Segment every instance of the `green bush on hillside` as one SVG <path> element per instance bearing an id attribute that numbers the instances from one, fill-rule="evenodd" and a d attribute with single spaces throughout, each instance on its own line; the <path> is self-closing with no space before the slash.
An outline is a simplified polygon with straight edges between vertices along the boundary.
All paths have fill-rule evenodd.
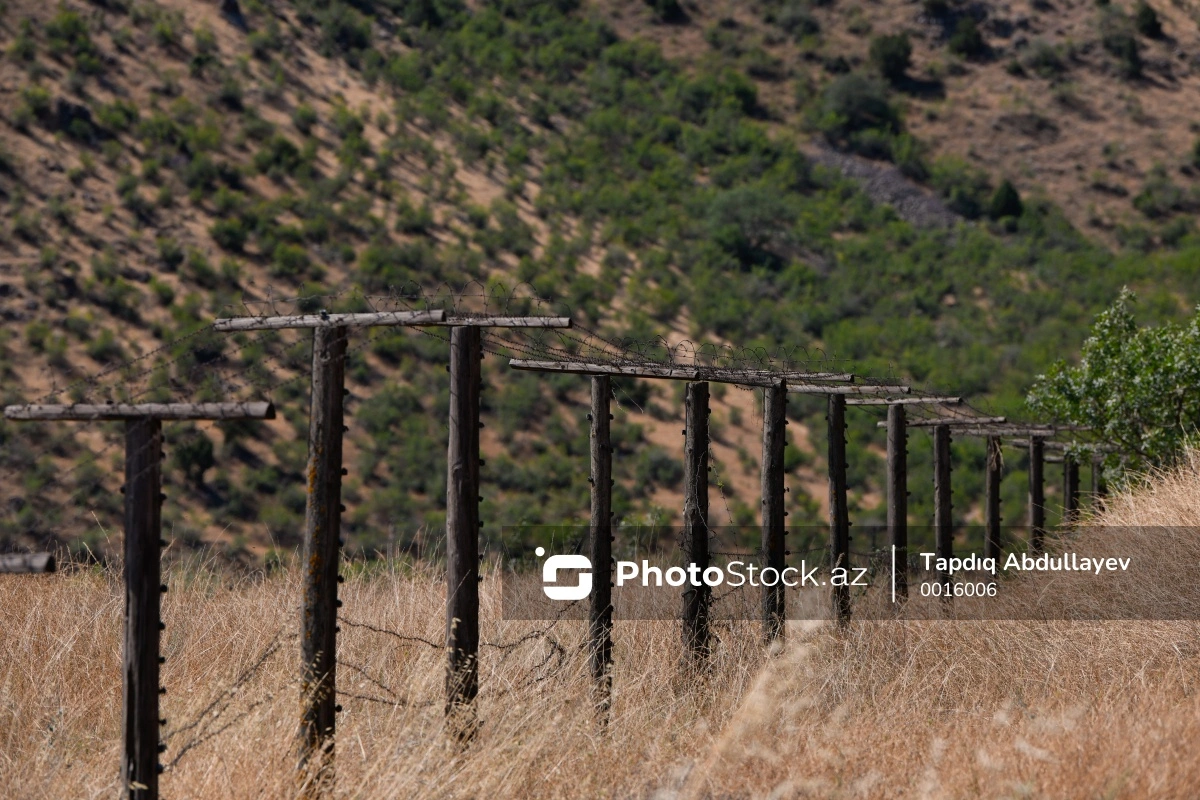
<path id="1" fill-rule="evenodd" d="M 912 45 L 906 32 L 894 35 L 887 35 L 876 37 L 871 41 L 869 49 L 869 57 L 872 64 L 886 80 L 895 84 L 904 78 L 911 63 Z"/>
<path id="2" fill-rule="evenodd" d="M 880 81 L 857 72 L 837 77 L 826 87 L 816 108 L 815 126 L 831 143 L 845 145 L 856 134 L 869 129 L 889 133 L 897 132 L 900 127 L 899 114 L 889 103 L 886 90 Z"/>

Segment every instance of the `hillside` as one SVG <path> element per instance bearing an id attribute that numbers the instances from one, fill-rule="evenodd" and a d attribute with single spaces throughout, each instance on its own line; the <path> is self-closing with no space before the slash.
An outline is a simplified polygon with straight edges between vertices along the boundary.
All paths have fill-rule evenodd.
<path id="1" fill-rule="evenodd" d="M 1163 38 L 1135 38 L 1143 69 L 1120 78 L 1092 26 L 1122 26 L 1115 8 L 994 9 L 982 25 L 985 47 L 954 58 L 937 32 L 983 10 L 952 5 L 758 3 L 718 6 L 409 0 L 241 4 L 232 16 L 213 3 L 6 3 L 0 22 L 2 252 L 5 399 L 269 395 L 282 411 L 269 427 L 179 426 L 171 430 L 170 523 L 179 542 L 221 541 L 238 558 L 294 544 L 303 503 L 306 353 L 298 336 L 220 340 L 197 331 L 218 314 L 273 297 L 279 306 L 348 308 L 388 291 L 525 283 L 588 327 L 611 336 L 821 349 L 861 372 L 897 375 L 1017 414 L 1030 378 L 1053 359 L 1075 352 L 1090 315 L 1130 284 L 1154 319 L 1176 317 L 1196 301 L 1197 246 L 1186 223 L 1191 194 L 1187 100 L 1195 82 L 1177 58 L 1169 81 L 1158 57 L 1195 39 L 1180 9 L 1163 9 Z M 350 376 L 348 534 L 356 550 L 419 546 L 440 525 L 444 469 L 444 345 L 433 337 L 391 332 L 356 342 Z M 496 525 L 580 519 L 586 504 L 584 382 L 511 375 L 495 358 L 487 362 L 484 519 Z M 7 538 L 20 543 L 70 541 L 101 546 L 120 506 L 111 458 L 116 430 L 3 427 Z M 620 387 L 617 514 L 628 523 L 672 520 L 678 507 L 678 390 L 642 382 Z M 758 437 L 754 394 L 731 389 L 717 395 L 715 453 L 728 497 L 715 507 L 734 524 L 756 520 Z M 915 225 L 835 167 L 850 155 L 895 164 L 915 188 L 962 218 L 952 227 Z M 793 464 L 792 520 L 821 520 L 820 406 L 797 400 Z M 856 518 L 878 518 L 880 441 L 865 413 L 850 432 Z M 872 35 L 912 29 L 912 65 L 888 87 L 866 57 Z M 914 437 L 913 519 L 928 517 L 927 448 Z M 1049 79 L 1029 59 L 1041 37 L 1064 50 Z M 1021 517 L 1021 463 L 1005 486 L 1006 518 Z M 963 468 L 958 486 L 965 514 L 979 494 L 979 470 Z M 1113 105 L 1113 85 L 1142 105 L 1143 123 Z M 1006 178 L 1020 191 L 1019 204 L 993 202 Z M 966 465 L 981 463 L 982 451 L 966 441 L 955 452 Z"/>

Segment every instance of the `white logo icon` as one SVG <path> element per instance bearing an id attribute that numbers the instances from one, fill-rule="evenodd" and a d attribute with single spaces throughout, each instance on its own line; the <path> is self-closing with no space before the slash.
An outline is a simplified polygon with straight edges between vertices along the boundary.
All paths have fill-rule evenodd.
<path id="1" fill-rule="evenodd" d="M 573 601 L 582 599 L 588 596 L 592 589 L 592 579 L 590 559 L 582 555 L 555 555 L 547 558 L 543 566 L 543 591 L 549 599 Z M 584 570 L 579 573 L 578 584 L 574 586 L 555 586 L 549 585 L 557 582 L 557 571 L 567 569 Z M 539 558 L 545 555 L 545 548 L 539 547 L 534 551 Z"/>

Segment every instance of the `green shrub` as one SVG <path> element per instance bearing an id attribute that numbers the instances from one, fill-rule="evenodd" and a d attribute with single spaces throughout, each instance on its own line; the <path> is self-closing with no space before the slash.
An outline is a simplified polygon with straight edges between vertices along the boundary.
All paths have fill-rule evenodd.
<path id="1" fill-rule="evenodd" d="M 186 272 L 192 281 L 203 288 L 211 290 L 217 288 L 220 283 L 218 274 L 204 254 L 198 250 L 193 249 L 189 251 L 187 259 Z"/>
<path id="2" fill-rule="evenodd" d="M 887 35 L 876 37 L 870 42 L 869 53 L 870 61 L 885 79 L 894 84 L 903 79 L 911 63 L 912 45 L 906 32 L 894 35 Z"/>
<path id="3" fill-rule="evenodd" d="M 774 17 L 775 24 L 797 40 L 810 36 L 816 36 L 820 31 L 820 26 L 806 4 L 797 0 L 788 0 Z"/>
<path id="4" fill-rule="evenodd" d="M 276 134 L 269 139 L 253 158 L 254 167 L 259 172 L 277 180 L 294 173 L 302 162 L 301 152 L 289 139 L 282 135 Z"/>
<path id="5" fill-rule="evenodd" d="M 182 435 L 177 435 L 171 450 L 172 466 L 181 472 L 198 487 L 203 485 L 204 473 L 215 465 L 214 449 L 212 443 L 204 433 L 190 425 L 188 430 Z"/>
<path id="6" fill-rule="evenodd" d="M 645 4 L 650 7 L 655 17 L 662 22 L 671 23 L 681 22 L 687 19 L 687 14 L 677 0 L 644 0 Z"/>
<path id="7" fill-rule="evenodd" d="M 104 70 L 100 52 L 90 37 L 87 22 L 78 12 L 62 8 L 45 26 L 49 50 L 54 55 L 60 57 L 68 54 L 74 57 L 77 69 L 83 74 L 98 74 Z"/>
<path id="8" fill-rule="evenodd" d="M 10 58 L 18 62 L 33 63 L 36 59 L 37 50 L 33 30 L 33 19 L 25 18 L 20 22 L 17 33 L 9 47 L 7 52 Z"/>
<path id="9" fill-rule="evenodd" d="M 955 157 L 945 157 L 935 162 L 931 171 L 930 181 L 938 189 L 950 209 L 969 219 L 976 219 L 983 214 L 989 199 L 990 183 L 986 174 Z"/>
<path id="10" fill-rule="evenodd" d="M 371 46 L 371 22 L 346 4 L 335 0 L 319 16 L 321 51 L 326 56 L 339 55 L 345 57 L 351 64 L 356 64 L 363 51 Z"/>
<path id="11" fill-rule="evenodd" d="M 1134 20 L 1135 29 L 1145 37 L 1155 39 L 1160 38 L 1163 34 L 1160 18 L 1154 9 L 1144 0 L 1140 0 L 1135 7 Z"/>
<path id="12" fill-rule="evenodd" d="M 111 131 L 117 133 L 125 132 L 138 123 L 140 116 L 137 106 L 131 101 L 118 98 L 111 103 L 100 105 L 96 110 L 96 118 L 99 123 Z"/>
<path id="13" fill-rule="evenodd" d="M 816 126 L 831 143 L 846 143 L 854 133 L 870 129 L 892 132 L 899 131 L 900 121 L 897 112 L 888 102 L 887 91 L 881 82 L 860 73 L 854 72 L 835 78 L 822 93 L 817 113 Z"/>
<path id="14" fill-rule="evenodd" d="M 87 354 L 96 361 L 106 363 L 118 360 L 124 357 L 124 352 L 122 347 L 111 330 L 104 328 L 94 338 L 87 342 L 85 349 Z"/>
<path id="15" fill-rule="evenodd" d="M 276 277 L 297 278 L 305 276 L 313 265 L 306 250 L 300 245 L 288 243 L 281 243 L 275 246 L 272 255 L 271 274 Z"/>
<path id="16" fill-rule="evenodd" d="M 988 208 L 988 214 L 991 219 L 998 220 L 1008 217 L 1019 218 L 1023 211 L 1023 205 L 1018 192 L 1011 182 L 1006 179 L 1001 183 L 992 196 Z"/>
<path id="17" fill-rule="evenodd" d="M 1141 192 L 1133 198 L 1133 205 L 1139 212 L 1152 219 L 1162 219 L 1174 213 L 1193 209 L 1194 204 L 1185 191 L 1171 180 L 1164 168 L 1157 167 L 1151 170 Z"/>
<path id="18" fill-rule="evenodd" d="M 242 252 L 248 238 L 248 232 L 240 218 L 234 217 L 217 220 L 209 229 L 210 234 L 215 242 L 223 249 L 233 252 Z"/>
<path id="19" fill-rule="evenodd" d="M 49 90 L 39 84 L 29 84 L 21 89 L 21 105 L 31 117 L 44 121 L 49 120 L 51 115 L 52 96 Z"/>
<path id="20" fill-rule="evenodd" d="M 1104 49 L 1116 59 L 1121 76 L 1127 79 L 1140 77 L 1142 70 L 1141 48 L 1127 17 L 1118 10 L 1108 10 L 1102 14 L 1100 26 L 1101 32 L 1101 42 Z"/>
<path id="21" fill-rule="evenodd" d="M 970 16 L 961 17 L 947 43 L 950 51 L 965 58 L 976 58 L 986 54 L 987 46 L 976 20 Z"/>
<path id="22" fill-rule="evenodd" d="M 184 252 L 181 246 L 174 239 L 167 237 L 160 237 L 156 241 L 160 261 L 168 272 L 172 272 L 184 261 Z"/>
<path id="23" fill-rule="evenodd" d="M 1031 46 L 1028 53 L 1023 60 L 1023 65 L 1042 78 L 1050 79 L 1059 77 L 1067 71 L 1067 66 L 1056 47 L 1042 40 L 1037 40 Z"/>
<path id="24" fill-rule="evenodd" d="M 318 122 L 318 116 L 315 110 L 311 106 L 306 103 L 301 103 L 294 110 L 292 116 L 292 121 L 298 131 L 305 135 L 310 134 L 312 127 Z"/>

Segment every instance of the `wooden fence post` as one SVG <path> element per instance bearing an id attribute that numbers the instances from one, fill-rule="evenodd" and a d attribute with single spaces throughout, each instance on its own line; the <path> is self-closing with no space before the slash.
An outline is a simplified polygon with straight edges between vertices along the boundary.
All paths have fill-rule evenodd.
<path id="1" fill-rule="evenodd" d="M 785 510 L 784 469 L 786 438 L 786 414 L 787 394 L 786 387 L 781 380 L 780 385 L 764 388 L 762 460 L 761 467 L 762 518 L 761 539 L 763 568 L 773 568 L 779 576 L 785 567 Z M 762 592 L 762 615 L 764 640 L 769 643 L 784 635 L 786 616 L 786 600 L 785 587 L 781 580 L 771 586 L 764 585 Z"/>
<path id="2" fill-rule="evenodd" d="M 1045 524 L 1044 493 L 1044 438 L 1032 435 L 1029 440 L 1029 475 L 1028 510 L 1030 531 L 1029 548 L 1032 553 L 1037 554 L 1042 552 L 1044 544 Z"/>
<path id="3" fill-rule="evenodd" d="M 831 394 L 828 398 L 827 412 L 830 545 L 831 569 L 841 568 L 849 575 L 849 531 L 846 466 L 845 418 L 846 398 L 840 394 Z M 844 581 L 832 587 L 833 616 L 839 625 L 846 625 L 851 617 L 849 585 Z"/>
<path id="4" fill-rule="evenodd" d="M 934 428 L 934 455 L 933 459 L 935 503 L 934 512 L 935 548 L 938 559 L 950 559 L 953 554 L 952 493 L 951 478 L 951 460 L 950 451 L 951 439 L 950 426 L 937 424 Z M 938 580 L 944 589 L 948 589 L 953 579 L 948 571 L 938 569 Z"/>
<path id="5" fill-rule="evenodd" d="M 478 690 L 479 586 L 479 406 L 481 386 L 481 335 L 477 327 L 457 326 L 451 330 L 449 432 L 446 527 L 447 535 L 447 595 L 446 644 L 448 655 L 446 678 L 446 715 L 453 717 L 452 726 L 457 737 L 466 738 L 473 734 L 475 725 L 472 706 Z"/>
<path id="6" fill-rule="evenodd" d="M 709 387 L 708 382 L 690 382 L 686 384 L 685 405 L 685 459 L 683 526 L 683 546 L 685 563 L 696 565 L 701 574 L 709 565 L 709 501 L 708 497 Z M 709 629 L 708 622 L 710 591 L 702 580 L 700 586 L 693 586 L 688 582 L 683 593 L 683 641 L 687 655 L 693 665 L 700 663 L 706 658 L 709 648 Z"/>
<path id="7" fill-rule="evenodd" d="M 1107 487 L 1103 472 L 1104 462 L 1104 457 L 1102 453 L 1096 452 L 1092 454 L 1092 500 L 1093 508 L 1097 508 L 1107 494 Z"/>
<path id="8" fill-rule="evenodd" d="M 1064 454 L 1063 465 L 1063 508 L 1062 525 L 1068 525 L 1077 520 L 1079 509 L 1079 464 L 1076 458 L 1069 452 Z"/>
<path id="9" fill-rule="evenodd" d="M 907 475 L 907 423 L 905 406 L 901 404 L 892 404 L 887 407 L 887 523 L 890 541 L 895 551 L 895 590 L 899 597 L 906 598 L 908 594 L 908 537 L 907 524 L 908 504 Z"/>
<path id="10" fill-rule="evenodd" d="M 612 451 L 610 435 L 610 378 L 606 374 L 591 377 L 590 435 L 591 529 L 591 560 L 594 577 L 589 616 L 589 657 L 592 674 L 597 690 L 597 709 L 606 721 L 611 700 L 612 626 L 611 582 L 612 578 Z"/>
<path id="11" fill-rule="evenodd" d="M 210 419 L 274 419 L 274 406 L 266 402 L 206 403 L 90 404 L 50 405 L 11 405 L 4 408 L 5 420 L 80 421 L 121 420 L 125 422 L 124 584 L 125 594 L 123 655 L 121 793 L 132 800 L 157 800 L 159 767 L 157 756 L 166 749 L 159 739 L 159 726 L 166 723 L 159 715 L 159 698 L 166 690 L 159 685 L 159 666 L 164 660 L 159 654 L 161 630 L 160 597 L 168 588 L 161 583 L 161 504 L 163 499 L 161 470 L 162 448 L 162 419 L 187 420 Z M 41 559 L 25 560 L 22 566 L 53 569 L 52 559 Z"/>
<path id="12" fill-rule="evenodd" d="M 160 616 L 161 580 L 161 463 L 162 445 L 161 422 L 158 418 L 126 419 L 125 428 L 125 635 L 123 654 L 123 755 L 121 773 L 122 784 L 131 800 L 157 800 L 159 779 L 159 701 L 161 690 L 159 678 L 161 620 Z"/>
<path id="13" fill-rule="evenodd" d="M 300 733 L 301 768 L 319 758 L 319 771 L 312 784 L 317 794 L 332 780 L 332 763 L 336 717 L 336 668 L 337 592 L 339 564 L 345 356 L 348 335 L 345 327 L 314 328 L 313 342 L 307 476 L 307 498 L 303 552 L 304 567 L 301 616 L 301 677 L 302 713 Z"/>
<path id="14" fill-rule="evenodd" d="M 1000 436 L 990 434 L 986 439 L 985 507 L 985 526 L 984 557 L 999 560 L 1002 553 L 1000 526 L 1001 522 L 1000 507 L 1000 493 L 1001 475 L 1003 462 Z"/>

